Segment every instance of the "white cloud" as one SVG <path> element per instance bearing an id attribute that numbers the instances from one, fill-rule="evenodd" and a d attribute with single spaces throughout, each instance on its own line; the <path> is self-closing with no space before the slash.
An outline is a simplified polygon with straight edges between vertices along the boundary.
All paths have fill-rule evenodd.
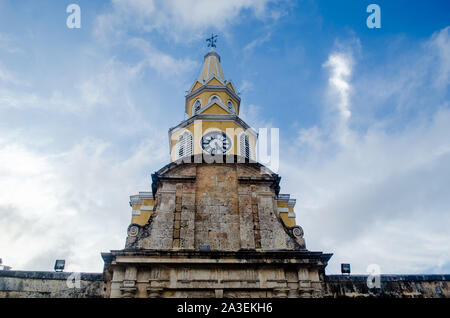
<path id="1" fill-rule="evenodd" d="M 109 107 L 116 106 L 117 102 L 126 100 L 126 93 L 131 85 L 139 76 L 142 72 L 143 67 L 143 63 L 139 62 L 133 65 L 126 65 L 113 58 L 100 65 L 96 71 L 92 73 L 91 77 L 84 81 L 79 82 L 75 86 L 81 97 L 81 102 L 79 106 L 84 113 L 96 106 L 101 105 Z"/>
<path id="2" fill-rule="evenodd" d="M 252 41 L 244 47 L 244 51 L 247 55 L 248 54 L 252 53 L 254 49 L 269 41 L 272 35 L 272 32 L 268 31 L 270 32 L 265 33 L 263 36 L 259 37 Z"/>
<path id="3" fill-rule="evenodd" d="M 304 227 L 309 248 L 335 252 L 330 270 L 338 273 L 338 263 L 351 261 L 356 272 L 364 272 L 369 261 L 380 264 L 383 271 L 400 273 L 424 271 L 434 266 L 436 258 L 450 263 L 450 246 L 441 242 L 450 242 L 450 235 L 446 229 L 450 223 L 450 199 L 446 192 L 450 185 L 450 142 L 447 137 L 450 133 L 450 110 L 441 110 L 435 114 L 430 123 L 428 118 L 396 134 L 389 133 L 383 129 L 371 128 L 367 133 L 359 135 L 356 142 L 336 149 L 335 144 L 329 140 L 319 139 L 323 144 L 319 147 L 309 147 L 306 152 L 301 148 L 286 156 L 295 161 L 285 159 L 280 174 L 285 175 L 287 184 L 283 185 L 283 191 L 291 191 L 299 200 L 296 208 L 299 222 Z"/>
<path id="4" fill-rule="evenodd" d="M 179 78 L 189 72 L 200 65 L 198 63 L 187 58 L 181 59 L 177 59 L 173 57 L 168 54 L 162 52 L 153 46 L 151 43 L 140 38 L 133 38 L 128 41 L 129 45 L 135 49 L 139 50 L 143 53 L 144 57 L 141 62 L 142 66 L 148 66 L 157 71 L 159 75 L 161 75 L 165 78 Z"/>
<path id="5" fill-rule="evenodd" d="M 439 73 L 435 80 L 436 85 L 440 87 L 440 88 L 444 88 L 450 84 L 450 27 L 446 27 L 446 28 L 440 31 L 435 33 L 432 38 L 426 45 L 430 51 L 435 52 L 435 57 L 439 61 L 438 65 L 439 69 Z"/>
<path id="6" fill-rule="evenodd" d="M 66 258 L 69 271 L 102 271 L 100 252 L 123 248 L 131 213 L 128 204 L 128 196 L 139 191 L 144 191 L 150 189 L 150 180 L 145 177 L 147 169 L 160 166 L 165 160 L 167 151 L 156 136 L 162 137 L 160 133 L 154 131 L 155 138 L 142 143 L 127 156 L 122 159 L 111 155 L 109 151 L 115 147 L 100 140 L 86 140 L 66 152 L 47 154 L 38 153 L 17 142 L 3 139 L 0 145 L 0 207 L 2 239 L 0 243 L 1 255 L 6 263 L 16 269 L 41 270 L 51 270 L 55 259 Z"/>
<path id="7" fill-rule="evenodd" d="M 323 144 L 322 140 L 323 136 L 324 133 L 316 126 L 313 127 L 304 129 L 300 129 L 298 139 L 298 143 L 297 143 L 299 147 L 311 147 L 316 151 L 320 150 L 321 147 L 322 149 Z"/>
<path id="8" fill-rule="evenodd" d="M 352 113 L 350 109 L 350 97 L 352 89 L 350 81 L 352 73 L 353 60 L 352 53 L 332 52 L 324 66 L 330 70 L 329 83 L 329 88 L 328 97 L 333 111 L 331 113 L 333 117 L 335 107 L 338 112 L 336 128 L 337 132 L 336 136 L 342 144 L 346 143 L 349 136 L 349 133 L 347 125 Z"/>
<path id="9" fill-rule="evenodd" d="M 0 83 L 2 82 L 8 84 L 18 85 L 22 83 L 17 77 L 18 76 L 14 74 L 3 66 L 4 65 L 0 65 Z"/>
<path id="10" fill-rule="evenodd" d="M 245 94 L 252 91 L 254 88 L 254 83 L 248 80 L 243 80 L 241 86 L 239 88 L 239 93 L 241 94 Z"/>
<path id="11" fill-rule="evenodd" d="M 264 118 L 264 114 L 262 110 L 261 106 L 253 104 L 246 105 L 245 103 L 241 104 L 241 108 L 239 116 L 240 117 L 248 124 L 252 127 L 257 130 L 260 128 L 271 128 L 273 127 L 273 123 L 269 120 L 266 118 Z"/>
<path id="12" fill-rule="evenodd" d="M 326 113 L 321 124 L 300 130 L 296 148 L 287 147 L 283 152 L 280 174 L 286 176 L 281 188 L 297 198 L 297 222 L 305 228 L 305 235 L 308 248 L 335 253 L 327 270 L 338 274 L 340 262 L 351 262 L 354 273 L 365 273 L 367 265 L 374 263 L 379 264 L 383 273 L 406 273 L 437 272 L 448 269 L 450 265 L 450 236 L 448 229 L 450 222 L 450 198 L 447 193 L 450 186 L 450 106 L 444 97 L 448 94 L 447 76 L 430 56 L 440 56 L 439 62 L 445 68 L 446 58 L 441 54 L 450 48 L 448 28 L 437 33 L 426 43 L 387 68 L 375 68 L 367 73 L 352 73 L 355 62 L 348 53 L 352 50 L 332 51 L 326 65 L 330 71 L 327 95 L 332 92 L 336 99 L 328 99 L 329 106 L 338 110 L 334 115 L 335 120 L 331 120 Z M 367 104 L 376 109 L 390 107 L 387 117 L 376 117 L 361 122 L 368 125 L 360 129 L 360 113 L 367 111 Z M 439 85 L 433 87 L 421 84 L 428 78 L 440 76 Z M 404 103 L 417 112 L 406 117 L 398 103 Z M 421 61 L 416 74 L 405 60 Z M 386 91 L 376 89 L 385 85 L 389 87 L 389 99 L 385 98 Z M 407 83 L 418 90 L 406 90 L 402 83 Z M 349 138 L 342 138 L 343 126 Z M 425 112 L 422 103 L 428 107 Z M 429 75 L 423 80 L 422 74 Z"/>
<path id="13" fill-rule="evenodd" d="M 12 89 L 0 88 L 0 104 L 3 109 L 9 108 L 22 109 L 20 110 L 31 109 L 52 110 L 60 112 L 76 112 L 81 107 L 85 105 L 73 103 L 70 98 L 64 97 L 60 91 L 56 90 L 49 95 L 35 93 L 24 91 L 20 89 Z"/>
<path id="14" fill-rule="evenodd" d="M 2 50 L 11 54 L 22 54 L 26 52 L 18 45 L 18 44 L 16 39 L 12 36 L 8 34 L 2 33 L 0 33 L 0 47 Z"/>
<path id="15" fill-rule="evenodd" d="M 0 116 L 9 120 L 3 120 L 0 131 L 0 230 L 2 237 L 0 244 L 1 258 L 16 270 L 52 270 L 53 263 L 56 258 L 66 258 L 69 271 L 101 271 L 103 263 L 99 252 L 123 248 L 131 215 L 128 199 L 129 195 L 150 189 L 149 173 L 161 167 L 169 159 L 166 130 L 158 128 L 158 123 L 145 116 L 145 112 L 157 113 L 158 97 L 149 87 L 143 92 L 137 89 L 141 96 L 151 96 L 145 102 L 145 107 L 136 107 L 133 96 L 136 80 L 142 76 L 146 68 L 151 67 L 159 71 L 164 64 L 179 65 L 174 70 L 164 66 L 168 75 L 182 75 L 186 70 L 184 61 L 179 61 L 154 50 L 144 52 L 151 55 L 135 62 L 124 63 L 119 58 L 111 58 L 110 52 L 103 54 L 95 44 L 88 44 L 85 49 L 89 54 L 89 62 L 77 60 L 71 61 L 72 68 L 64 75 L 71 80 L 59 85 L 48 85 L 43 78 L 35 78 L 30 84 L 23 80 L 23 75 L 3 67 L 4 63 L 0 64 Z M 92 140 L 85 136 L 98 136 Z M 53 67 L 62 67 L 56 63 Z M 110 137 L 111 132 L 117 135 Z"/>
<path id="16" fill-rule="evenodd" d="M 12 76 L 10 73 L 0 68 L 0 81 L 4 80 L 10 83 L 14 83 L 14 86 L 6 86 L 0 87 L 0 110 L 13 109 L 23 111 L 32 110 L 36 110 L 81 116 L 85 116 L 89 115 L 99 107 L 110 108 L 119 106 L 124 109 L 127 109 L 128 93 L 131 85 L 140 75 L 145 64 L 140 62 L 134 65 L 126 65 L 113 58 L 101 62 L 86 75 L 86 79 L 80 79 L 76 77 L 68 86 L 51 88 L 51 93 L 45 92 L 46 87 L 43 89 L 39 87 L 39 83 L 28 83 L 23 80 L 17 75 Z"/>
<path id="17" fill-rule="evenodd" d="M 280 16 L 276 14 L 276 10 L 268 11 L 268 5 L 275 0 L 198 0 L 194 1 L 176 0 L 155 1 L 153 0 L 112 0 L 113 8 L 112 12 L 107 13 L 99 17 L 96 26 L 96 34 L 101 37 L 111 32 L 118 34 L 123 33 L 119 26 L 136 29 L 148 32 L 155 30 L 178 41 L 196 39 L 204 35 L 203 32 L 209 28 L 215 28 L 222 31 L 239 21 L 238 17 L 247 12 L 251 12 L 251 14 L 260 19 L 275 19 Z"/>

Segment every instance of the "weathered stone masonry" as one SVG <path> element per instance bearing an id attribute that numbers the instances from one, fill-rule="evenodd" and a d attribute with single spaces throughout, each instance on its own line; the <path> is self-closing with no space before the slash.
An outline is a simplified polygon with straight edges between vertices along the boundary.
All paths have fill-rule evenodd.
<path id="1" fill-rule="evenodd" d="M 366 282 L 368 276 L 356 276 L 330 275 L 325 277 L 323 285 L 323 297 L 352 297 L 423 298 L 450 298 L 450 275 L 381 275 L 381 289 L 368 290 Z M 67 288 L 66 281 L 72 273 L 37 272 L 15 271 L 0 271 L 0 298 L 7 298 L 11 297 L 18 298 L 101 298 L 107 295 L 105 278 L 102 273 L 81 273 L 81 289 Z M 268 297 L 279 295 L 291 297 L 297 296 L 296 288 L 300 282 L 294 270 L 286 273 L 288 287 L 284 289 L 269 288 L 277 285 L 274 280 L 266 279 L 265 285 L 269 289 L 259 292 L 259 296 Z M 236 277 L 246 276 L 251 278 L 243 282 L 249 288 L 247 292 L 240 292 L 240 296 L 249 296 L 251 288 L 257 285 L 259 277 L 253 276 L 253 280 L 243 269 L 236 274 L 229 270 L 217 274 L 215 282 L 218 287 L 234 285 L 240 284 Z M 164 294 L 159 286 L 166 276 L 170 282 L 170 275 L 161 274 L 162 265 L 154 266 L 154 271 L 151 275 L 152 286 L 147 290 L 142 290 L 143 294 L 147 293 L 149 297 L 173 296 L 176 294 L 167 290 Z M 222 289 L 218 288 L 216 292 L 210 289 L 206 294 L 204 289 L 194 289 L 189 292 L 190 296 L 227 297 L 237 297 L 236 292 L 228 292 L 222 293 Z M 180 283 L 185 282 L 189 274 L 182 270 L 180 274 Z M 194 286 L 199 287 L 208 283 L 199 277 Z M 269 267 L 260 270 L 266 273 L 270 271 Z M 306 285 L 309 283 L 304 281 L 300 284 Z M 185 293 L 188 289 L 184 285 Z"/>
<path id="2" fill-rule="evenodd" d="M 53 272 L 23 271 L 0 271 L 0 298 L 104 298 L 107 294 L 107 286 L 102 273 L 80 273 L 80 288 L 73 288 L 67 284 L 67 280 L 74 276 L 73 273 Z"/>
<path id="3" fill-rule="evenodd" d="M 353 275 L 349 276 L 343 275 L 329 275 L 325 277 L 325 290 L 324 294 L 328 297 L 374 297 L 397 298 L 450 298 L 450 275 L 381 275 L 380 280 L 381 288 L 377 288 L 369 289 L 367 285 L 367 275 Z"/>
<path id="4" fill-rule="evenodd" d="M 278 213 L 276 202 L 279 178 L 275 175 L 260 175 L 259 164 L 216 164 L 196 163 L 179 165 L 172 163 L 153 176 L 156 187 L 154 211 L 148 223 L 144 226 L 133 224 L 130 227 L 126 248 L 161 249 L 174 249 L 197 250 L 202 246 L 208 245 L 211 250 L 229 251 L 243 249 L 300 249 L 304 247 L 303 234 L 294 237 L 292 230 L 285 227 Z"/>
<path id="5" fill-rule="evenodd" d="M 250 162 L 218 163 L 193 162 L 189 163 L 175 162 L 166 166 L 152 176 L 155 199 L 154 211 L 146 225 L 130 224 L 125 250 L 102 254 L 105 261 L 105 277 L 112 277 L 107 283 L 110 297 L 312 297 L 321 297 L 323 289 L 324 269 L 331 255 L 306 250 L 301 227 L 286 227 L 278 212 L 277 201 L 280 179 L 278 175 L 270 173 L 259 164 Z"/>

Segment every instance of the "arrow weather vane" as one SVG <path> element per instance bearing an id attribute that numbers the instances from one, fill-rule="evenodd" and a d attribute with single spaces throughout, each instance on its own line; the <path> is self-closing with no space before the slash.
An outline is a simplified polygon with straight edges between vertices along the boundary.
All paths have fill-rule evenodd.
<path id="1" fill-rule="evenodd" d="M 216 43 L 217 41 L 218 35 L 214 35 L 212 32 L 211 38 L 206 39 L 207 42 L 209 42 L 208 45 L 208 47 L 214 48 L 216 47 Z"/>

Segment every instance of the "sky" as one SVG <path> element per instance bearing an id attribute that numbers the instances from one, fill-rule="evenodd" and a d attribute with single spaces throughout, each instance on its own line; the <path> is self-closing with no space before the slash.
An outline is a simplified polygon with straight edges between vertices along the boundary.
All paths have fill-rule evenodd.
<path id="1" fill-rule="evenodd" d="M 441 0 L 416 1 L 360 0 L 194 0 L 68 0 L 0 0 L 0 258 L 15 270 L 52 270 L 56 259 L 66 259 L 66 271 L 101 272 L 104 264 L 99 253 L 123 248 L 131 215 L 128 196 L 151 189 L 150 175 L 169 162 L 168 130 L 184 119 L 184 96 L 200 72 L 203 57 L 207 50 L 205 39 L 213 32 L 219 35 L 217 46 L 226 78 L 232 80 L 241 93 L 241 117 L 254 128 L 280 128 L 280 158 L 281 192 L 296 198 L 297 223 L 304 228 L 307 249 L 334 254 L 327 268 L 327 274 L 340 273 L 340 263 L 351 263 L 353 273 L 365 274 L 368 264 L 379 264 L 382 274 L 450 273 L 450 1 Z M 74 2 L 81 8 L 81 29 L 68 29 L 66 7 Z M 381 29 L 368 29 L 366 7 L 375 2 L 381 9 Z"/>

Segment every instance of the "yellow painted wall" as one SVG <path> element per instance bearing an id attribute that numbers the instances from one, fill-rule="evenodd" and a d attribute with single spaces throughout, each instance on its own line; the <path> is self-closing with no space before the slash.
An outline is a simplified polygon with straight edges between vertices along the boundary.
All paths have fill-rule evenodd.
<path id="1" fill-rule="evenodd" d="M 230 81 L 227 85 L 227 87 L 228 87 L 234 92 L 236 92 L 234 87 Z"/>
<path id="2" fill-rule="evenodd" d="M 132 219 L 131 224 L 137 224 L 143 226 L 147 223 L 153 211 L 145 210 L 142 211 L 141 208 L 143 206 L 154 206 L 156 200 L 150 199 L 142 199 L 142 204 L 133 204 L 132 209 L 140 211 L 142 212 L 140 215 L 132 215 Z M 289 217 L 289 212 L 294 212 L 294 207 L 290 206 L 288 207 L 286 201 L 277 201 L 277 207 L 288 208 L 288 212 L 279 212 L 281 218 L 286 226 L 291 227 L 296 226 L 296 217 Z"/>
<path id="3" fill-rule="evenodd" d="M 285 225 L 289 227 L 292 227 L 296 225 L 296 221 L 295 218 L 291 217 L 288 216 L 288 212 L 280 212 L 280 216 L 282 219 Z"/>
<path id="4" fill-rule="evenodd" d="M 218 105 L 216 103 L 209 108 L 205 110 L 202 114 L 222 114 L 226 115 L 229 114 L 228 112 Z"/>
<path id="5" fill-rule="evenodd" d="M 213 78 L 205 85 L 224 85 L 215 78 Z"/>
<path id="6" fill-rule="evenodd" d="M 190 92 L 192 92 L 196 90 L 202 86 L 204 84 L 201 84 L 201 83 L 197 81 L 193 88 L 192 88 Z"/>
<path id="7" fill-rule="evenodd" d="M 290 217 L 289 215 L 290 211 L 292 214 L 294 211 L 294 207 L 290 206 L 288 206 L 286 201 L 277 201 L 277 206 L 281 208 L 288 208 L 288 212 L 280 212 L 280 216 L 287 227 L 292 227 L 296 225 L 296 218 L 294 217 Z"/>
<path id="8" fill-rule="evenodd" d="M 146 211 L 141 211 L 141 215 L 132 215 L 132 219 L 131 223 L 133 224 L 137 224 L 143 226 L 147 223 L 152 213 L 152 211 L 144 210 Z M 142 203 L 140 204 L 133 204 L 132 209 L 140 211 L 142 206 L 154 206 L 155 201 L 151 199 L 142 199 Z"/>
<path id="9" fill-rule="evenodd" d="M 199 96 L 191 97 L 187 102 L 187 107 L 186 112 L 190 118 L 191 117 L 193 116 L 192 109 L 195 102 L 199 99 L 201 100 L 202 106 L 203 107 L 205 107 L 209 102 L 209 100 L 211 96 L 216 95 L 221 99 L 223 105 L 227 106 L 228 99 L 229 100 L 231 100 L 233 104 L 235 111 L 236 114 L 239 115 L 238 111 L 238 107 L 236 103 L 227 92 L 222 92 L 224 91 L 215 92 L 205 91 L 198 95 Z"/>

